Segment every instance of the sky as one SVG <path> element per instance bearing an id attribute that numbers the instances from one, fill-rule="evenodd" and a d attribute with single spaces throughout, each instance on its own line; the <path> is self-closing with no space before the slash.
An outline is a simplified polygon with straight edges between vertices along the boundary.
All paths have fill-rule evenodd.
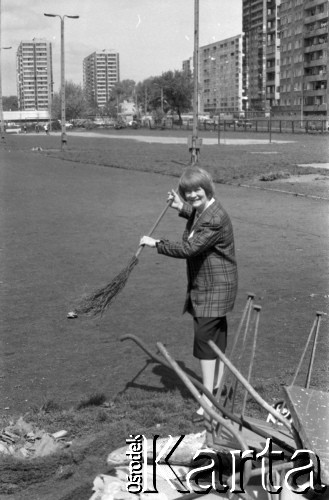
<path id="1" fill-rule="evenodd" d="M 4 96 L 16 95 L 16 54 L 19 43 L 37 38 L 43 38 L 53 43 L 53 56 L 54 92 L 58 91 L 60 86 L 60 18 L 45 17 L 44 13 L 63 15 L 80 15 L 79 19 L 65 18 L 64 24 L 65 42 L 65 80 L 79 84 L 83 82 L 82 70 L 84 58 L 94 52 L 104 50 L 113 50 L 120 54 L 120 79 L 132 79 L 137 83 L 151 76 L 158 76 L 165 71 L 182 69 L 182 61 L 193 56 L 194 44 L 194 0 L 1 0 L 1 26 L 0 37 L 2 77 L 2 92 Z M 242 33 L 242 0 L 199 0 L 199 45 L 203 46 Z M 13 48 L 5 50 L 9 45 Z"/>

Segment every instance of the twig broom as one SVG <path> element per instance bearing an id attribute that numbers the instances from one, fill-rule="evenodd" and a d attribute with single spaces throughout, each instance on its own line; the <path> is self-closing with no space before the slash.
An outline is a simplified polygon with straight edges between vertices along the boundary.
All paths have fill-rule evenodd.
<path id="1" fill-rule="evenodd" d="M 96 290 L 88 296 L 82 299 L 82 300 L 75 309 L 76 312 L 80 314 L 97 315 L 102 315 L 106 309 L 110 306 L 112 302 L 125 286 L 130 274 L 138 263 L 138 258 L 144 247 L 145 246 L 139 246 L 137 251 L 128 264 L 109 284 Z M 170 200 L 165 207 L 149 232 L 147 236 L 151 236 L 158 225 L 164 216 L 170 205 L 171 207 L 172 200 Z"/>

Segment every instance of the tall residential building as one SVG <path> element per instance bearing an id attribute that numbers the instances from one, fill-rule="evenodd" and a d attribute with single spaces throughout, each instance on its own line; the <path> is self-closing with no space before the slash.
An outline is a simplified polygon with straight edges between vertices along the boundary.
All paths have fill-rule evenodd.
<path id="1" fill-rule="evenodd" d="M 243 14 L 242 18 L 243 38 L 243 88 L 245 100 L 245 110 L 252 112 L 259 113 L 267 111 L 274 105 L 277 105 L 280 98 L 279 92 L 280 70 L 280 41 L 278 29 L 278 15 L 277 11 L 281 0 L 243 0 Z"/>
<path id="2" fill-rule="evenodd" d="M 193 69 L 192 58 L 191 56 L 189 59 L 183 61 L 182 64 L 182 69 L 183 73 L 190 75 L 194 74 L 193 73 Z"/>
<path id="3" fill-rule="evenodd" d="M 119 58 L 119 54 L 112 51 L 103 50 L 99 52 L 95 52 L 86 57 L 83 61 L 83 77 L 84 89 L 89 102 L 99 107 L 102 107 L 106 105 L 109 99 L 113 86 L 120 81 Z"/>
<path id="4" fill-rule="evenodd" d="M 52 51 L 52 44 L 44 39 L 35 39 L 31 41 L 22 41 L 18 47 L 16 59 L 17 71 L 17 87 L 18 105 L 20 110 L 47 110 L 50 108 L 53 91 Z"/>
<path id="5" fill-rule="evenodd" d="M 237 35 L 199 48 L 200 111 L 202 112 L 231 114 L 241 112 L 242 108 L 242 39 L 241 35 Z"/>
<path id="6" fill-rule="evenodd" d="M 304 116 L 326 116 L 328 112 L 328 81 L 329 77 L 328 40 L 328 0 L 282 0 L 280 8 L 281 52 L 280 108 Z"/>

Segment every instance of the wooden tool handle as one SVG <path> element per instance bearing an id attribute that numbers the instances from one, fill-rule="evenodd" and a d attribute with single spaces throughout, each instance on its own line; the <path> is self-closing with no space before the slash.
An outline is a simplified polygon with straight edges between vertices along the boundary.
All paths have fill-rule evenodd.
<path id="1" fill-rule="evenodd" d="M 166 205 L 152 227 L 147 236 L 151 236 L 162 219 L 170 206 L 172 205 L 173 200 L 168 200 Z M 135 255 L 136 258 L 138 258 L 144 247 L 144 245 L 140 245 Z"/>

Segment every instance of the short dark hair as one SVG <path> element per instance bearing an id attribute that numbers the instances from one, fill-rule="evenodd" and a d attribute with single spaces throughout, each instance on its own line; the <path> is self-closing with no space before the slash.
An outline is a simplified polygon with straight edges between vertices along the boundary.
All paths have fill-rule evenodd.
<path id="1" fill-rule="evenodd" d="M 210 199 L 214 196 L 215 190 L 213 180 L 210 174 L 205 170 L 199 167 L 187 167 L 184 171 L 179 181 L 178 191 L 181 197 L 185 200 L 185 193 L 188 191 L 199 188 L 203 188 L 205 192 L 208 199 Z"/>

